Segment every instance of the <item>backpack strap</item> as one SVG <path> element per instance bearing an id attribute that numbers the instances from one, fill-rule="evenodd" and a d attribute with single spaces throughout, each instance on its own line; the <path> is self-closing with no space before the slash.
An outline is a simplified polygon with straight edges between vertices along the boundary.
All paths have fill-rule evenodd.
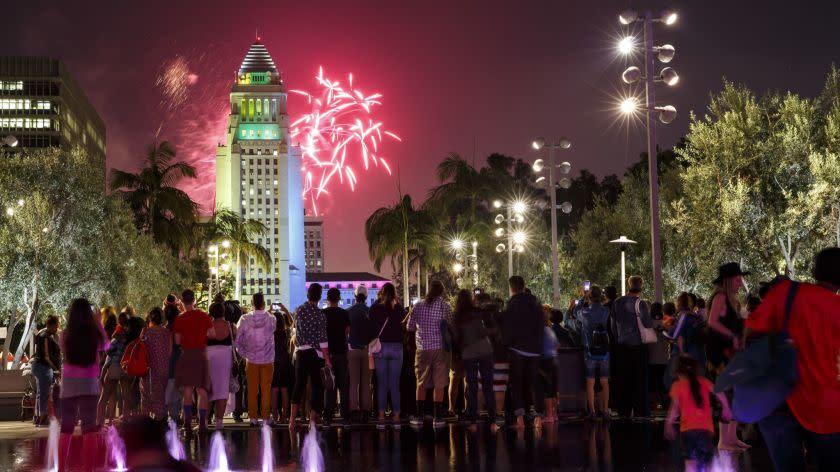
<path id="1" fill-rule="evenodd" d="M 788 333 L 789 324 L 793 305 L 795 298 L 800 286 L 800 282 L 792 281 L 786 299 L 785 307 L 784 320 L 782 331 L 783 335 L 787 335 Z"/>

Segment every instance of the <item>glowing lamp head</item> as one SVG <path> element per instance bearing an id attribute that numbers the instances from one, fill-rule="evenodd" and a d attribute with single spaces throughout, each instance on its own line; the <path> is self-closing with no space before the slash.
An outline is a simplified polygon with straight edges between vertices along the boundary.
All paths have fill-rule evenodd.
<path id="1" fill-rule="evenodd" d="M 638 19 L 638 14 L 635 10 L 629 9 L 622 12 L 619 16 L 619 22 L 623 25 L 628 25 L 634 22 Z"/>
<path id="2" fill-rule="evenodd" d="M 18 206 L 21 207 L 24 205 L 25 201 L 22 199 L 18 199 L 17 202 Z"/>
<path id="3" fill-rule="evenodd" d="M 545 180 L 545 176 L 540 176 L 535 180 L 535 184 L 539 185 L 537 186 L 543 185 L 546 179 Z"/>
<path id="4" fill-rule="evenodd" d="M 459 273 L 463 271 L 464 268 L 462 264 L 460 263 L 456 263 L 454 264 L 453 265 L 453 270 L 455 273 Z"/>
<path id="5" fill-rule="evenodd" d="M 493 207 L 497 209 L 501 208 L 503 204 L 503 202 L 502 201 L 497 199 L 492 202 Z"/>
<path id="6" fill-rule="evenodd" d="M 657 48 L 657 57 L 661 63 L 669 63 L 674 58 L 675 54 L 675 49 L 671 44 L 666 44 Z"/>
<path id="7" fill-rule="evenodd" d="M 523 215 L 522 214 L 518 214 L 514 216 L 514 220 L 518 223 L 523 223 L 525 219 Z"/>
<path id="8" fill-rule="evenodd" d="M 627 114 L 627 115 L 636 113 L 638 109 L 638 101 L 635 97 L 631 97 L 622 101 L 620 105 L 620 110 L 623 114 Z"/>
<path id="9" fill-rule="evenodd" d="M 527 239 L 527 236 L 525 232 L 520 230 L 521 231 L 515 231 L 512 236 L 513 242 L 517 244 L 517 245 L 521 245 L 524 244 Z"/>
<path id="10" fill-rule="evenodd" d="M 660 74 L 660 78 L 662 82 L 669 86 L 673 86 L 677 84 L 679 80 L 679 77 L 677 73 L 672 67 L 666 67 L 661 70 Z"/>
<path id="11" fill-rule="evenodd" d="M 627 36 L 620 40 L 618 44 L 618 49 L 621 54 L 625 55 L 629 55 L 634 51 L 635 45 L 635 38 L 631 36 Z"/>
<path id="12" fill-rule="evenodd" d="M 223 240 L 221 244 L 223 248 L 227 249 L 228 247 L 229 249 L 231 244 L 229 240 Z"/>
<path id="13" fill-rule="evenodd" d="M 546 142 L 544 138 L 540 137 L 532 141 L 532 145 L 533 149 L 538 150 L 542 149 L 545 145 Z"/>
<path id="14" fill-rule="evenodd" d="M 667 25 L 672 25 L 676 23 L 678 19 L 678 15 L 676 12 L 670 11 L 671 12 L 667 12 L 663 13 L 662 17 L 662 21 Z"/>
<path id="15" fill-rule="evenodd" d="M 18 144 L 18 140 L 15 136 L 9 135 L 5 137 L 4 137 L 2 141 L 6 146 L 12 147 L 16 147 Z"/>
<path id="16" fill-rule="evenodd" d="M 497 237 L 502 237 L 505 235 L 505 231 L 504 228 L 500 228 L 502 227 L 498 228 L 494 231 L 494 235 Z"/>
<path id="17" fill-rule="evenodd" d="M 523 245 L 519 245 L 517 246 L 516 247 L 516 252 L 519 253 L 524 253 L 525 249 Z"/>
<path id="18" fill-rule="evenodd" d="M 498 214 L 495 218 L 494 220 L 496 224 L 502 224 L 505 220 L 505 219 L 504 215 L 500 214 Z"/>
<path id="19" fill-rule="evenodd" d="M 570 202 L 566 201 L 567 202 L 563 202 L 560 206 L 561 211 L 565 214 L 570 214 L 573 208 L 572 204 Z"/>
<path id="20" fill-rule="evenodd" d="M 561 173 L 565 175 L 569 174 L 571 170 L 571 164 L 567 161 L 563 161 L 558 167 Z"/>
<path id="21" fill-rule="evenodd" d="M 211 266 L 210 271 L 212 275 L 217 275 L 218 273 L 218 269 L 216 267 L 212 267 Z"/>
<path id="22" fill-rule="evenodd" d="M 558 142 L 560 148 L 564 149 L 568 149 L 570 148 L 572 143 L 571 142 L 568 138 L 564 137 L 562 137 Z"/>
<path id="23" fill-rule="evenodd" d="M 638 82 L 642 77 L 642 72 L 638 67 L 634 66 L 629 66 L 622 74 L 622 81 L 628 84 L 632 84 Z"/>
<path id="24" fill-rule="evenodd" d="M 451 246 L 453 250 L 459 251 L 464 247 L 464 243 L 463 240 L 459 239 L 455 239 L 451 242 Z"/>
<path id="25" fill-rule="evenodd" d="M 526 211 L 527 207 L 526 203 L 522 201 L 515 201 L 513 205 L 513 209 L 514 213 L 518 214 L 522 214 Z"/>
<path id="26" fill-rule="evenodd" d="M 501 243 L 499 243 L 495 248 L 495 249 L 497 253 L 501 253 L 505 251 L 506 247 L 505 244 Z"/>
<path id="27" fill-rule="evenodd" d="M 15 211 L 14 208 L 10 207 L 9 206 L 6 210 L 7 217 L 8 216 L 14 216 Z"/>
<path id="28" fill-rule="evenodd" d="M 533 171 L 537 173 L 541 172 L 544 168 L 545 165 L 543 159 L 536 159 L 532 166 Z"/>

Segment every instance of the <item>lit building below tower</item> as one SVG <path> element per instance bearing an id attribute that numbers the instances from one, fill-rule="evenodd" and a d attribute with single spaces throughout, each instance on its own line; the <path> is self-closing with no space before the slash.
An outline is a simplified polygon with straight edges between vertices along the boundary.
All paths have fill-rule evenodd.
<path id="1" fill-rule="evenodd" d="M 308 273 L 306 284 L 307 289 L 312 283 L 318 283 L 322 285 L 324 292 L 322 299 L 322 306 L 326 306 L 326 291 L 331 288 L 338 288 L 341 293 L 341 298 L 338 305 L 347 308 L 355 303 L 355 291 L 358 286 L 365 286 L 368 291 L 367 301 L 369 306 L 373 304 L 376 300 L 379 292 L 385 284 L 391 282 L 390 280 L 367 272 L 323 272 L 321 273 Z"/>
<path id="2" fill-rule="evenodd" d="M 230 113 L 226 141 L 217 148 L 216 161 L 216 207 L 230 209 L 244 218 L 260 221 L 266 226 L 267 232 L 253 241 L 269 250 L 272 262 L 268 268 L 258 267 L 255 260 L 242 261 L 237 277 L 241 292 L 238 296 L 246 302 L 254 292 L 263 292 L 270 303 L 281 302 L 292 309 L 305 300 L 305 279 L 301 161 L 299 149 L 290 146 L 285 86 L 279 73 L 265 46 L 258 39 L 249 49 L 236 76 L 230 96 Z"/>

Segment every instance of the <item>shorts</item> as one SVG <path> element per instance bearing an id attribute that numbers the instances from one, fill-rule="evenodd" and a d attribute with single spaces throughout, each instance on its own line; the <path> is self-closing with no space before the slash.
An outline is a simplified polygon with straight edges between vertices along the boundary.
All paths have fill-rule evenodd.
<path id="1" fill-rule="evenodd" d="M 506 392 L 509 380 L 510 363 L 506 362 L 502 363 L 496 361 L 493 366 L 493 388 L 494 392 Z"/>
<path id="2" fill-rule="evenodd" d="M 586 379 L 610 379 L 610 360 L 608 355 L 603 358 L 592 358 L 587 355 L 584 359 L 586 374 Z"/>
<path id="3" fill-rule="evenodd" d="M 416 351 L 415 360 L 415 373 L 418 387 L 429 388 L 443 388 L 447 386 L 449 378 L 449 369 L 447 363 L 447 354 L 441 349 L 433 350 L 420 350 Z"/>
<path id="4" fill-rule="evenodd" d="M 689 430 L 680 433 L 682 459 L 687 460 L 692 460 L 702 464 L 707 464 L 711 462 L 714 456 L 714 433 L 707 430 Z"/>

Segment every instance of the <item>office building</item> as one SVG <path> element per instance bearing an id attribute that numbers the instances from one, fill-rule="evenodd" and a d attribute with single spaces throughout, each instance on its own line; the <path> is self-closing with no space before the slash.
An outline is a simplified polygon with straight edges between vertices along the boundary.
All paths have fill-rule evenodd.
<path id="1" fill-rule="evenodd" d="M 266 233 L 252 241 L 268 249 L 272 262 L 268 268 L 259 267 L 253 259 L 241 264 L 237 279 L 242 292 L 235 294 L 245 301 L 252 294 L 261 290 L 270 301 L 279 301 L 292 308 L 305 300 L 305 280 L 301 162 L 300 150 L 289 144 L 289 120 L 286 109 L 286 89 L 279 72 L 265 46 L 258 39 L 250 47 L 237 73 L 230 95 L 230 112 L 226 140 L 216 150 L 216 207 L 230 209 L 245 219 L 253 219 L 263 223 L 267 229 Z"/>
<path id="2" fill-rule="evenodd" d="M 46 57 L 0 56 L 0 138 L 11 136 L 16 138 L 17 146 L 28 148 L 59 147 L 67 148 L 83 146 L 92 158 L 100 159 L 104 162 L 106 147 L 106 132 L 104 123 L 82 90 L 61 61 Z"/>
<path id="3" fill-rule="evenodd" d="M 306 256 L 305 260 L 307 272 L 317 273 L 325 271 L 325 254 L 323 218 L 314 216 L 304 216 L 304 236 Z"/>

